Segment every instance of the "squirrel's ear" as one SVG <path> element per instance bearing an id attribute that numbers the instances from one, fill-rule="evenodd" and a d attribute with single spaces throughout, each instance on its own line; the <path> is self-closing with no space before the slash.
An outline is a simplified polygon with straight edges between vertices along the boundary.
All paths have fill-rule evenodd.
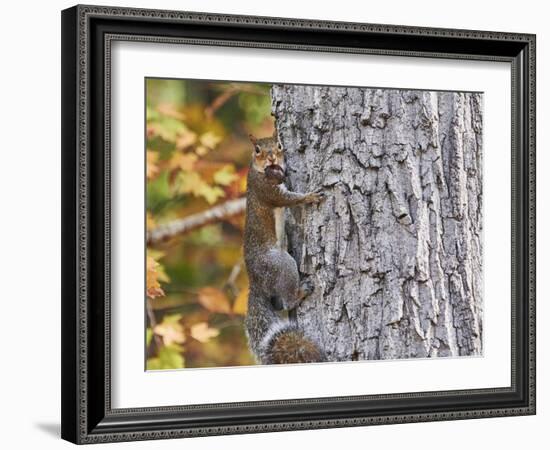
<path id="1" fill-rule="evenodd" d="M 248 136 L 251 142 L 255 145 L 257 144 L 257 139 L 253 134 L 249 134 Z"/>
<path id="2" fill-rule="evenodd" d="M 278 135 L 276 127 L 273 132 L 273 136 L 272 137 L 276 139 L 278 138 Z"/>

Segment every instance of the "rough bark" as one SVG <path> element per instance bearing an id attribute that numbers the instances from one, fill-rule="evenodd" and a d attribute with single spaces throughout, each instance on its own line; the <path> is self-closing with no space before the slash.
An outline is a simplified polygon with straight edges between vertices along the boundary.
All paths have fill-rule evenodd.
<path id="1" fill-rule="evenodd" d="M 287 154 L 288 182 L 293 190 L 304 192 L 323 187 L 327 195 L 322 205 L 294 208 L 286 212 L 286 229 L 289 251 L 297 260 L 301 273 L 313 281 L 316 292 L 297 309 L 296 318 L 310 336 L 314 336 L 324 347 L 329 359 L 335 361 L 350 360 L 479 355 L 482 351 L 483 284 L 482 271 L 482 94 L 307 86 L 275 85 L 272 89 L 273 110 L 280 139 Z"/>

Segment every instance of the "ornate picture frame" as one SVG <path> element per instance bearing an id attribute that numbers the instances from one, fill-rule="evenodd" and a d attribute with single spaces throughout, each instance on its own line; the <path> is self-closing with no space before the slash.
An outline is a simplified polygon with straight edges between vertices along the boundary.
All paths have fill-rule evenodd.
<path id="1" fill-rule="evenodd" d="M 78 5 L 62 12 L 62 437 L 76 444 L 323 428 L 535 414 L 535 35 L 526 34 L 243 16 Z M 249 48 L 444 59 L 506 62 L 511 66 L 511 210 L 503 213 L 511 222 L 511 386 L 485 388 L 368 395 L 342 396 L 128 408 L 112 408 L 112 398 L 111 309 L 111 134 L 111 44 L 119 41 Z"/>

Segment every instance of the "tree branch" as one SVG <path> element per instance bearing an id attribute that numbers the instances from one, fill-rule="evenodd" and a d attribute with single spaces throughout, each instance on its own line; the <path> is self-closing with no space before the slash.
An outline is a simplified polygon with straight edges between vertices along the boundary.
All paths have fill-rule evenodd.
<path id="1" fill-rule="evenodd" d="M 163 224 L 147 232 L 147 244 L 149 245 L 158 243 L 179 235 L 187 233 L 208 224 L 227 219 L 240 214 L 244 212 L 246 205 L 245 197 L 237 199 L 231 200 L 215 206 L 207 210 L 179 219 Z"/>

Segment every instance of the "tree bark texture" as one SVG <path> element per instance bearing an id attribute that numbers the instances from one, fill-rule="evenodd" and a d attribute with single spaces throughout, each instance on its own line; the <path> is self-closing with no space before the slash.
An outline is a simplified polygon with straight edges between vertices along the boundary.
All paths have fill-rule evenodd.
<path id="1" fill-rule="evenodd" d="M 482 94 L 382 89 L 286 85 L 274 85 L 272 89 L 272 108 L 281 142 L 286 151 L 288 188 L 301 192 L 324 188 L 327 197 L 321 204 L 288 209 L 285 218 L 288 250 L 297 261 L 301 273 L 314 283 L 315 291 L 297 310 L 296 319 L 307 333 L 322 344 L 329 360 L 335 361 L 478 355 L 482 354 L 483 304 L 482 250 Z"/>

